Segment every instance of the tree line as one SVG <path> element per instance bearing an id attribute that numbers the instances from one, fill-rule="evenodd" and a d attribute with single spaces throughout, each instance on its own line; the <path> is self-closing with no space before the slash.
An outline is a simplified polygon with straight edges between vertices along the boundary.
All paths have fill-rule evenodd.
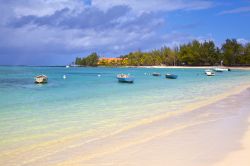
<path id="1" fill-rule="evenodd" d="M 86 57 L 81 58 L 77 57 L 75 61 L 75 64 L 81 66 L 91 66 L 95 67 L 98 66 L 99 57 L 97 53 L 93 53 L 91 54 Z"/>
<path id="2" fill-rule="evenodd" d="M 220 65 L 223 61 L 223 65 L 230 66 L 241 66 L 250 65 L 250 43 L 244 44 L 239 43 L 236 39 L 227 39 L 220 48 L 216 46 L 214 42 L 210 41 L 200 42 L 196 40 L 186 44 L 183 44 L 176 48 L 164 47 L 147 52 L 137 51 L 132 52 L 126 55 L 120 56 L 121 60 L 117 61 L 105 62 L 99 62 L 99 57 L 95 52 L 85 58 L 76 58 L 75 64 L 85 66 L 99 66 L 97 65 L 106 66 L 143 66 L 164 65 L 171 66 L 180 65 L 199 66 L 203 66 Z"/>

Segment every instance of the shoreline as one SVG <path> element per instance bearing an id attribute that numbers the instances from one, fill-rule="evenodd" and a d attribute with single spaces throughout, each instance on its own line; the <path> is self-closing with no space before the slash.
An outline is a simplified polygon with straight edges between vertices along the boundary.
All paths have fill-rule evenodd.
<path id="1" fill-rule="evenodd" d="M 134 151 L 140 152 L 136 155 L 138 155 L 142 158 L 146 158 L 151 157 L 144 154 L 139 153 L 143 152 L 144 146 L 149 146 L 148 149 L 154 149 L 154 146 L 150 143 L 153 141 L 163 137 L 164 142 L 162 141 L 157 141 L 153 143 L 160 147 L 165 142 L 168 137 L 177 132 L 182 131 L 189 131 L 190 128 L 197 128 L 197 130 L 206 130 L 207 126 L 211 130 L 209 127 L 215 123 L 222 121 L 227 118 L 227 123 L 231 123 L 230 118 L 226 117 L 229 116 L 238 110 L 231 110 L 230 115 L 225 114 L 225 118 L 218 117 L 216 118 L 212 117 L 208 120 L 206 116 L 212 116 L 217 113 L 206 109 L 215 105 L 219 106 L 221 105 L 216 103 L 227 102 L 232 98 L 235 100 L 247 91 L 250 91 L 249 86 L 250 85 L 246 85 L 229 93 L 218 96 L 208 102 L 201 101 L 199 105 L 193 106 L 188 106 L 184 111 L 176 113 L 175 116 L 170 116 L 169 114 L 165 116 L 157 117 L 150 119 L 141 120 L 140 124 L 129 126 L 109 136 L 111 138 L 104 138 L 102 148 L 94 147 L 98 149 L 89 154 L 85 154 L 85 156 L 77 156 L 70 159 L 57 165 L 77 165 L 81 164 L 92 165 L 100 165 L 100 163 L 105 163 L 107 165 L 136 165 L 147 165 L 147 162 L 139 161 L 135 158 L 131 159 L 125 164 L 121 164 L 124 157 L 128 157 L 127 154 L 134 153 Z M 182 125 L 177 125 L 170 129 L 165 127 L 161 127 L 162 123 L 166 123 L 168 124 L 171 119 L 178 120 L 180 117 L 189 122 Z M 216 161 L 222 158 L 233 150 L 230 144 L 229 146 L 230 148 L 226 151 L 221 150 L 221 155 L 219 159 L 217 157 Z M 152 156 L 159 156 L 162 152 L 159 153 L 158 151 L 150 150 L 154 155 Z M 194 117 L 196 117 L 197 115 L 198 121 L 192 122 Z M 242 136 L 241 134 L 237 135 L 237 140 Z M 122 138 L 125 137 L 126 139 L 119 140 L 116 138 Z M 202 141 L 198 138 L 192 138 L 197 140 L 195 141 Z M 167 162 L 164 158 L 160 158 L 160 160 Z M 225 136 L 222 136 L 221 140 L 226 139 Z M 222 109 L 221 114 L 226 113 Z M 236 118 L 237 123 L 240 123 L 240 121 Z M 108 162 L 112 159 L 113 164 Z M 243 129 L 245 125 L 240 124 Z M 154 163 L 154 159 L 151 164 L 158 165 Z M 210 161 L 208 165 L 215 162 Z M 199 120 L 200 115 L 203 120 Z M 201 127 L 205 124 L 206 128 Z M 206 146 L 204 143 L 200 146 Z M 217 130 L 216 127 L 212 130 Z M 173 162 L 172 164 L 174 166 L 176 165 Z M 232 139 L 231 142 L 236 141 Z M 182 142 L 176 142 L 177 144 Z M 191 163 L 190 166 L 194 166 Z M 224 106 L 227 108 L 227 105 Z M 169 124 L 170 126 L 173 124 Z M 205 109 L 206 111 L 202 110 Z"/>
<path id="2" fill-rule="evenodd" d="M 96 66 L 100 68 L 104 67 L 105 69 L 105 67 L 110 68 L 138 68 L 155 69 L 212 69 L 217 67 L 228 68 L 235 70 L 250 70 L 250 66 Z M 81 67 L 90 67 L 88 66 L 78 66 Z"/>
<path id="3" fill-rule="evenodd" d="M 137 66 L 137 67 L 135 66 L 133 67 L 140 68 L 149 68 L 162 69 L 166 68 L 175 69 L 211 69 L 216 67 L 220 67 L 222 66 Z M 227 66 L 223 66 L 221 67 L 223 68 L 227 68 L 239 70 L 250 70 L 250 67 L 246 66 L 247 67 L 235 67 Z"/>
<path id="4" fill-rule="evenodd" d="M 111 132 L 106 133 L 103 135 L 96 135 L 95 140 L 83 140 L 82 134 L 81 132 L 70 135 L 64 135 L 65 137 L 55 140 L 52 142 L 43 142 L 40 144 L 34 144 L 33 146 L 29 146 L 12 151 L 3 155 L 3 158 L 0 157 L 0 164 L 2 159 L 9 163 L 14 160 L 23 159 L 19 164 L 24 165 L 44 165 L 77 165 L 80 161 L 80 165 L 100 165 L 99 158 L 106 160 L 106 157 L 111 157 L 119 153 L 122 157 L 126 156 L 126 153 L 134 153 L 134 151 L 125 152 L 136 147 L 144 148 L 141 145 L 149 146 L 148 149 L 154 149 L 154 146 L 148 143 L 161 138 L 165 140 L 156 141 L 157 147 L 162 145 L 171 137 L 176 137 L 175 134 L 177 133 L 181 134 L 186 132 L 190 132 L 190 129 L 195 128 L 201 132 L 208 129 L 201 126 L 212 125 L 224 119 L 219 116 L 215 118 L 211 117 L 217 114 L 217 112 L 208 110 L 203 111 L 203 108 L 211 107 L 217 103 L 226 100 L 229 105 L 228 98 L 233 101 L 236 100 L 235 95 L 241 98 L 240 94 L 250 89 L 250 85 L 249 82 L 242 84 L 238 84 L 237 86 L 224 91 L 221 94 L 208 97 L 205 99 L 201 99 L 186 105 L 177 111 L 163 113 L 154 115 L 155 116 L 138 119 Z M 182 135 L 184 139 L 190 139 L 189 136 Z M 229 153 L 222 151 L 223 156 L 220 159 L 224 158 L 224 154 Z M 201 138 L 192 138 L 199 142 Z M 31 158 L 26 154 L 31 153 L 33 154 Z M 56 159 L 65 161 L 57 163 Z M 175 145 L 183 142 L 180 139 L 180 142 L 175 142 Z M 142 158 L 148 158 L 145 153 Z M 90 162 L 98 162 L 94 164 L 87 164 Z M 119 161 L 118 161 L 113 165 L 118 165 Z M 158 152 L 153 155 L 160 155 Z M 239 134 L 236 136 L 241 136 L 244 134 Z M 172 145 L 167 145 L 167 149 Z M 134 160 L 131 160 L 132 164 L 133 166 Z M 167 154 L 172 152 L 163 152 Z M 137 150 L 138 151 L 144 151 L 141 149 Z M 242 139 L 237 137 L 238 140 Z M 218 112 L 222 112 L 219 109 Z M 113 162 L 116 159 L 112 159 Z M 176 166 L 173 163 L 172 166 Z M 175 146 L 171 148 L 176 148 Z"/>
<path id="5" fill-rule="evenodd" d="M 23 151 L 23 157 L 19 164 L 27 166 L 32 165 L 52 166 L 71 165 L 98 165 L 103 166 L 107 165 L 136 166 L 143 165 L 147 166 L 156 165 L 162 166 L 171 163 L 170 166 L 183 166 L 183 162 L 179 165 L 174 162 L 178 160 L 178 156 L 173 156 L 170 158 L 166 158 L 166 156 L 162 156 L 162 154 L 172 154 L 171 149 L 176 149 L 181 144 L 188 147 L 183 149 L 189 150 L 190 149 L 194 156 L 199 155 L 200 148 L 204 146 L 204 139 L 211 136 L 201 135 L 196 137 L 192 137 L 204 131 L 213 130 L 211 131 L 217 130 L 217 125 L 211 129 L 210 127 L 224 119 L 228 119 L 227 124 L 232 122 L 229 118 L 235 111 L 230 111 L 230 115 L 224 114 L 224 111 L 217 110 L 213 111 L 202 109 L 215 105 L 219 102 L 222 102 L 231 98 L 234 100 L 241 96 L 240 94 L 250 89 L 250 84 L 244 84 L 228 92 L 216 96 L 204 101 L 204 100 L 191 104 L 179 111 L 162 114 L 158 116 L 146 118 L 125 127 L 119 130 L 90 142 L 74 142 L 67 146 L 67 140 L 58 142 L 58 149 L 54 149 L 49 145 L 37 147 L 33 147 L 27 152 Z M 129 154 L 134 154 L 135 152 L 142 159 L 146 159 L 152 156 L 158 156 L 161 158 L 153 159 L 148 163 L 143 163 L 144 160 L 137 161 L 137 157 L 131 159 Z M 223 159 L 229 152 L 233 151 L 230 144 L 228 151 L 221 150 L 219 159 Z M 12 166 L 11 161 L 16 158 L 12 157 L 9 154 L 1 159 Z M 189 147 L 189 143 L 182 140 L 196 140 L 191 142 L 192 147 Z M 242 131 L 237 136 L 236 140 L 240 140 L 242 135 Z M 188 157 L 185 157 L 186 154 L 191 152 L 186 150 L 183 159 L 188 160 Z M 196 147 L 196 151 L 193 152 L 192 149 L 198 143 L 200 145 Z M 32 151 L 33 157 L 26 156 L 25 153 L 30 154 Z M 191 134 L 185 135 L 186 132 L 196 133 L 195 135 Z M 183 151 L 177 149 L 174 153 L 179 153 Z M 223 139 L 229 139 L 222 135 L 221 141 Z M 158 150 L 157 147 L 164 147 L 164 149 Z M 17 160 L 20 156 L 15 152 L 14 152 L 17 156 Z M 156 161 L 161 161 L 164 163 L 156 163 Z M 223 133 L 225 131 L 221 130 L 219 134 Z M 145 151 L 145 147 L 149 150 L 151 151 Z M 125 161 L 124 160 L 126 157 L 130 158 Z M 240 125 L 242 130 L 244 125 Z M 202 164 L 205 166 L 212 166 L 210 165 Z M 231 103 L 227 101 L 226 105 Z M 195 166 L 194 164 L 190 164 L 190 166 Z M 46 153 L 45 152 L 50 149 L 52 149 Z M 221 112 L 218 115 L 217 111 Z M 198 131 L 191 131 L 194 129 Z M 205 152 L 209 155 L 211 153 Z M 154 153 L 149 155 L 148 153 Z M 215 141 L 214 143 L 219 143 Z"/>
<path id="6" fill-rule="evenodd" d="M 101 68 L 105 67 L 110 68 L 141 68 L 158 69 L 177 69 L 211 69 L 217 67 L 222 67 L 220 66 L 70 66 L 73 68 L 82 68 L 86 67 L 97 68 Z M 66 65 L 57 65 L 45 66 L 41 66 L 23 65 L 0 65 L 0 67 L 56 67 L 65 68 Z M 221 66 L 224 68 L 228 68 L 238 70 L 250 70 L 250 66 Z"/>
<path id="7" fill-rule="evenodd" d="M 133 140 L 119 148 L 119 147 L 114 148 L 110 151 L 104 150 L 100 156 L 94 154 L 82 162 L 92 165 L 103 163 L 112 165 L 134 165 L 164 165 L 169 164 L 174 166 L 189 165 L 187 166 L 202 165 L 209 166 L 222 159 L 222 164 L 218 166 L 227 166 L 226 161 L 231 162 L 232 155 L 236 165 L 248 166 L 242 162 L 241 159 L 235 157 L 239 155 L 243 156 L 245 162 L 250 160 L 246 157 L 249 151 L 249 132 L 246 128 L 247 124 L 244 119 L 246 115 L 249 120 L 249 112 L 239 112 L 239 110 L 235 110 L 237 106 L 228 113 L 225 113 L 226 110 L 222 110 L 221 115 L 215 118 L 216 113 L 214 110 L 211 114 L 210 108 L 214 106 L 211 104 L 198 108 L 191 112 L 187 112 L 186 115 L 180 115 L 179 118 L 184 116 L 184 120 L 189 118 L 188 121 L 196 119 L 198 122 L 188 122 L 169 130 L 167 128 L 158 126 L 166 123 L 167 125 L 166 119 L 156 121 L 136 130 L 136 131 L 145 136 Z M 217 107 L 220 107 L 220 103 L 226 102 L 225 108 L 230 109 L 227 105 L 231 99 L 235 100 L 239 97 L 244 96 L 244 93 L 248 92 L 245 102 L 246 105 L 247 99 L 250 95 L 250 89 L 246 89 L 246 90 L 227 97 L 214 103 L 218 104 Z M 167 148 L 178 149 L 175 151 L 176 155 L 171 156 L 170 152 L 173 152 Z M 154 130 L 150 129 L 149 135 L 145 134 L 143 130 L 148 130 L 148 128 L 153 128 Z M 181 159 L 182 161 L 178 161 L 182 150 L 185 151 Z M 234 149 L 240 149 L 242 145 L 245 149 L 238 152 Z M 179 144 L 180 144 L 188 149 L 179 149 Z M 242 144 L 238 141 L 244 138 L 244 144 Z M 225 129 L 228 125 L 233 128 Z M 131 153 L 137 157 L 127 155 Z M 200 114 L 205 110 L 208 109 L 204 114 Z M 172 157 L 167 157 L 164 153 L 169 155 Z M 199 120 L 201 116 L 204 120 Z M 247 131 L 247 136 L 243 134 Z M 203 133 L 200 137 L 198 133 Z M 189 141 L 185 142 L 185 140 L 190 140 L 191 144 Z M 231 135 L 236 133 L 239 135 Z M 193 160 L 189 160 L 190 156 Z M 194 132 L 198 135 L 193 135 Z M 131 136 L 128 133 L 127 137 Z M 196 149 L 194 152 L 192 148 Z M 227 157 L 228 154 L 232 154 L 231 155 Z M 164 128 L 159 130 L 158 128 Z M 223 131 L 226 129 L 227 132 Z M 75 160 L 73 163 L 76 164 Z M 168 137 L 173 137 L 172 139 Z"/>

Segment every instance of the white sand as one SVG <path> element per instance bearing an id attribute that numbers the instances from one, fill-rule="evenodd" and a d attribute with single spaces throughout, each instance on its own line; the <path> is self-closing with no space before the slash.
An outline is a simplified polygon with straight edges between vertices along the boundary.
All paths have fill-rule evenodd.
<path id="1" fill-rule="evenodd" d="M 245 134 L 244 135 L 243 139 L 241 141 L 240 149 L 232 152 L 224 158 L 219 162 L 214 165 L 215 166 L 249 166 L 250 164 L 250 119 L 249 117 L 248 124 L 248 128 Z"/>
<path id="2" fill-rule="evenodd" d="M 197 109 L 193 111 L 184 112 L 181 114 L 161 119 L 133 128 L 128 131 L 120 133 L 98 143 L 89 150 L 84 153 L 80 153 L 70 159 L 57 164 L 60 165 L 71 165 L 126 166 L 164 166 L 168 165 L 173 166 L 210 166 L 219 163 L 214 166 L 229 166 L 228 163 L 235 166 L 237 165 L 242 166 L 249 165 L 249 145 L 250 141 L 248 125 L 248 118 L 250 114 L 250 89 L 243 92 L 212 104 Z"/>
<path id="3" fill-rule="evenodd" d="M 186 69 L 190 68 L 195 69 L 195 68 L 200 69 L 211 69 L 216 67 L 218 66 L 127 66 L 130 67 L 145 68 L 174 68 L 179 69 L 183 69 L 187 68 Z M 250 70 L 250 67 L 235 67 L 227 66 L 223 66 L 223 67 L 232 69 L 235 70 L 233 69 L 242 70 Z"/>

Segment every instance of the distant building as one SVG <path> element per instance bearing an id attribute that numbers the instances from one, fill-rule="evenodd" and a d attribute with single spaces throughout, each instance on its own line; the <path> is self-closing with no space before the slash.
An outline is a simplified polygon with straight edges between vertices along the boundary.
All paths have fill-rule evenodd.
<path id="1" fill-rule="evenodd" d="M 102 57 L 104 58 L 99 58 L 99 61 L 105 61 L 109 62 L 114 61 L 120 61 L 124 59 L 120 58 L 106 58 Z"/>
<path id="2" fill-rule="evenodd" d="M 111 58 L 101 57 L 103 58 L 99 58 L 98 65 L 117 65 L 117 64 L 121 65 L 125 62 L 123 61 L 128 59 L 126 58 Z"/>

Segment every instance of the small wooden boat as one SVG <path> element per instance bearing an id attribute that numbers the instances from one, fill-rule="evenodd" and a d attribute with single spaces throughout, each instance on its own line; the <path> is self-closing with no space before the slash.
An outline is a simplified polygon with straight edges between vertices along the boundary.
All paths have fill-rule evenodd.
<path id="1" fill-rule="evenodd" d="M 44 75 L 39 75 L 35 77 L 35 83 L 39 84 L 43 84 L 48 82 L 48 77 Z"/>
<path id="2" fill-rule="evenodd" d="M 178 76 L 174 74 L 166 74 L 165 77 L 169 79 L 177 79 Z"/>
<path id="3" fill-rule="evenodd" d="M 124 83 L 133 83 L 134 82 L 134 78 L 126 74 L 118 74 L 117 77 L 118 81 Z"/>
<path id="4" fill-rule="evenodd" d="M 154 72 L 153 74 L 152 72 L 152 76 L 161 76 L 161 74 L 159 73 Z"/>
<path id="5" fill-rule="evenodd" d="M 205 74 L 208 76 L 215 76 L 215 73 L 211 70 L 205 70 Z"/>

